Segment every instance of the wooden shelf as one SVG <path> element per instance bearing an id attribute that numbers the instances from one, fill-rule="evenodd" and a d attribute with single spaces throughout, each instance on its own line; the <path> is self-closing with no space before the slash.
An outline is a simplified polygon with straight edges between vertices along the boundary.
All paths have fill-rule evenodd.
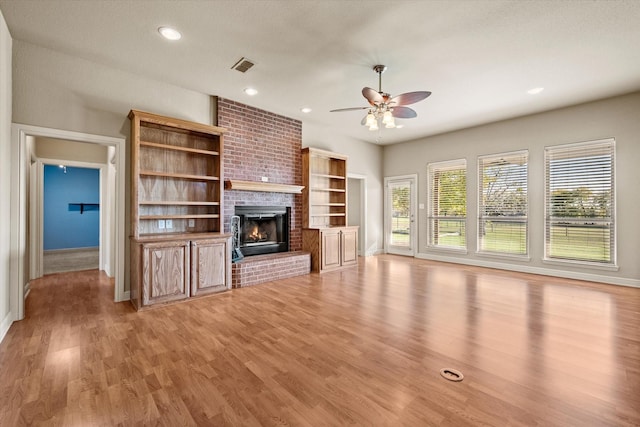
<path id="1" fill-rule="evenodd" d="M 300 194 L 305 186 L 262 182 L 243 181 L 235 180 L 225 180 L 225 189 L 230 190 L 255 191 L 260 192 L 275 192 L 295 194 Z"/>
<path id="2" fill-rule="evenodd" d="M 175 173 L 163 172 L 143 170 L 139 172 L 139 175 L 144 176 L 169 177 L 168 178 L 186 179 L 204 181 L 219 181 L 221 178 L 214 176 L 198 175 Z"/>
<path id="3" fill-rule="evenodd" d="M 157 206 L 219 206 L 221 202 L 213 202 L 191 201 L 141 201 L 138 205 Z"/>
<path id="4" fill-rule="evenodd" d="M 191 148 L 189 147 L 175 146 L 167 144 L 157 143 L 145 141 L 140 141 L 140 146 L 152 147 L 161 149 L 179 151 L 206 155 L 217 156 L 219 155 L 219 152 L 215 151 L 199 149 Z"/>
<path id="5" fill-rule="evenodd" d="M 317 173 L 311 173 L 311 176 L 316 177 L 324 178 L 335 179 L 345 180 L 347 178 L 343 176 L 325 174 Z"/>
<path id="6" fill-rule="evenodd" d="M 140 238 L 150 234 L 174 232 L 190 235 L 194 233 L 220 233 L 223 229 L 222 217 L 223 195 L 222 177 L 223 169 L 222 157 L 224 129 L 217 127 L 135 110 L 128 115 L 131 121 L 131 216 L 133 237 Z M 178 219 L 171 230 L 159 229 L 156 220 L 163 219 Z M 186 218 L 196 220 L 187 222 Z"/>
<path id="7" fill-rule="evenodd" d="M 314 148 L 308 147 L 302 150 L 303 172 L 303 184 L 306 188 L 303 192 L 303 228 L 310 227 L 333 227 L 346 226 L 347 208 L 347 156 Z"/>
<path id="8" fill-rule="evenodd" d="M 145 220 L 168 219 L 205 219 L 218 218 L 221 217 L 217 214 L 176 214 L 178 215 L 168 214 L 165 215 L 161 214 L 156 215 L 148 215 L 140 216 L 140 220 Z"/>
<path id="9" fill-rule="evenodd" d="M 311 191 L 333 192 L 343 193 L 347 191 L 345 189 L 329 188 L 311 188 Z"/>

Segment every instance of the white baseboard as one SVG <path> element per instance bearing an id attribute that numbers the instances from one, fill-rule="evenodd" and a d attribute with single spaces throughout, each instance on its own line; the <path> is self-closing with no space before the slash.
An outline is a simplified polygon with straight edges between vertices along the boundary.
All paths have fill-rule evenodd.
<path id="1" fill-rule="evenodd" d="M 471 259 L 463 259 L 452 257 L 431 254 L 419 253 L 415 258 L 437 261 L 476 266 L 511 271 L 572 279 L 596 282 L 631 287 L 640 288 L 640 280 L 627 278 L 617 277 L 588 273 L 577 272 L 529 266 L 500 263 L 490 261 Z"/>
<path id="2" fill-rule="evenodd" d="M 381 254 L 385 253 L 383 249 L 371 249 L 367 251 L 366 250 L 365 256 L 372 256 Z"/>
<path id="3" fill-rule="evenodd" d="M 10 311 L 1 322 L 0 327 L 0 342 L 2 342 L 8 331 L 13 322 L 13 315 Z"/>
<path id="4" fill-rule="evenodd" d="M 121 302 L 130 300 L 130 291 L 125 291 L 121 293 L 120 294 L 118 300 L 115 302 Z"/>

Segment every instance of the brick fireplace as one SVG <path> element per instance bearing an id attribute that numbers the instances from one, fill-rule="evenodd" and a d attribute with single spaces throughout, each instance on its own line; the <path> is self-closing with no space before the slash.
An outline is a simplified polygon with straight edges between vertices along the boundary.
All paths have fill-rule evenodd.
<path id="1" fill-rule="evenodd" d="M 238 102 L 218 97 L 217 101 L 218 125 L 227 129 L 224 138 L 224 170 L 223 175 L 225 180 L 239 180 L 261 183 L 266 176 L 268 183 L 298 185 L 302 185 L 302 161 L 301 157 L 302 137 L 302 125 L 300 121 L 255 108 Z M 230 219 L 235 213 L 237 206 L 271 206 L 290 207 L 289 252 L 302 251 L 302 195 L 265 191 L 246 191 L 229 189 L 224 191 L 224 232 L 230 232 Z M 300 266 L 300 256 L 288 276 L 281 270 L 286 268 L 287 262 L 267 263 L 278 267 L 272 272 L 264 271 L 265 265 L 261 266 L 261 274 L 265 279 L 289 277 L 300 274 L 305 268 Z M 241 275 L 240 270 L 249 267 L 233 264 L 233 287 L 241 287 L 236 276 Z M 279 254 L 278 259 L 284 256 Z"/>

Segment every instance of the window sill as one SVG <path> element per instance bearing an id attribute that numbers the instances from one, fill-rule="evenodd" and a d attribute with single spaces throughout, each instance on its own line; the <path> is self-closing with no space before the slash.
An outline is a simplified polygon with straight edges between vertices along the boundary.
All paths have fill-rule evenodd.
<path id="1" fill-rule="evenodd" d="M 530 256 L 526 255 L 511 254 L 507 253 L 485 252 L 477 251 L 476 254 L 477 256 L 491 258 L 506 259 L 515 261 L 530 262 L 531 260 Z"/>
<path id="2" fill-rule="evenodd" d="M 586 262 L 582 261 L 566 260 L 543 258 L 542 261 L 545 264 L 564 266 L 570 266 L 588 268 L 599 270 L 610 271 L 617 271 L 620 269 L 617 265 Z"/>
<path id="3" fill-rule="evenodd" d="M 436 251 L 441 252 L 446 252 L 464 255 L 468 254 L 468 250 L 466 249 L 460 249 L 451 247 L 427 245 L 427 249 Z"/>

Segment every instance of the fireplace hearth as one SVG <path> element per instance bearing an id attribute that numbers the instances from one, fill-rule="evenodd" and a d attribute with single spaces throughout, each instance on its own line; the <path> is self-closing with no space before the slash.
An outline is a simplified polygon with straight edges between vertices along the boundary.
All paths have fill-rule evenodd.
<path id="1" fill-rule="evenodd" d="M 248 256 L 289 251 L 289 227 L 290 207 L 276 206 L 249 206 L 241 205 L 235 207 L 235 215 L 240 216 L 240 227 L 239 225 L 240 237 L 239 242 L 241 251 L 244 256 Z"/>

